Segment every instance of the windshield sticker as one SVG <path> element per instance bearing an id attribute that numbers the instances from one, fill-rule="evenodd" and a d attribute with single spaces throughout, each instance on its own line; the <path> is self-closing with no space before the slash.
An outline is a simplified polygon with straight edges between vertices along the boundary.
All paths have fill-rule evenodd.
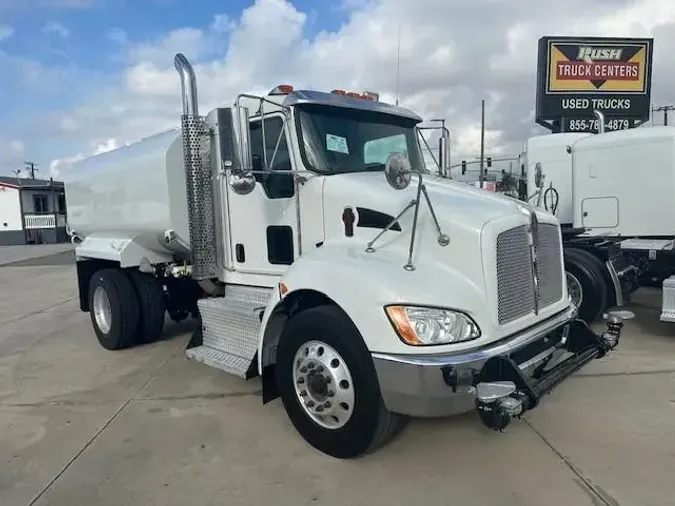
<path id="1" fill-rule="evenodd" d="M 347 154 L 349 154 L 349 152 L 346 138 L 339 136 L 331 134 L 326 134 L 326 149 L 330 151 Z"/>

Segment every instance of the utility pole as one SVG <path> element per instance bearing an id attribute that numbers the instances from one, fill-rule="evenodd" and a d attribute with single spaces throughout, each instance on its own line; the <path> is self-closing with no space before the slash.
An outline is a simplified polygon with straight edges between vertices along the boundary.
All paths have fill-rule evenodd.
<path id="1" fill-rule="evenodd" d="M 27 161 L 29 162 L 24 162 L 26 166 L 26 170 L 29 172 L 31 179 L 35 179 L 35 172 L 40 170 L 35 168 L 36 164 L 33 162 Z"/>
<path id="2" fill-rule="evenodd" d="M 675 106 L 671 105 L 666 105 L 658 107 L 653 111 L 659 112 L 663 112 L 664 114 L 664 120 L 663 125 L 666 126 L 668 125 L 668 111 L 675 111 Z"/>
<path id="3" fill-rule="evenodd" d="M 481 131 L 480 154 L 480 169 L 479 180 L 480 188 L 483 189 L 484 173 L 484 146 L 485 124 L 485 102 L 484 98 L 481 102 Z"/>

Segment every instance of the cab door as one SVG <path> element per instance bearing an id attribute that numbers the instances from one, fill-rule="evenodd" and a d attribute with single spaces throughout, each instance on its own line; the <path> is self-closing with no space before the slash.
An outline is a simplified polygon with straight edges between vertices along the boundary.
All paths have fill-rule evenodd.
<path id="1" fill-rule="evenodd" d="M 250 145 L 256 182 L 254 188 L 250 193 L 243 195 L 238 194 L 228 187 L 228 214 L 230 242 L 234 269 L 238 272 L 273 275 L 281 275 L 295 259 L 297 254 L 297 234 L 296 199 L 285 117 L 281 114 L 269 114 L 262 119 L 255 119 L 250 122 Z M 265 158 L 268 166 L 265 171 Z"/>

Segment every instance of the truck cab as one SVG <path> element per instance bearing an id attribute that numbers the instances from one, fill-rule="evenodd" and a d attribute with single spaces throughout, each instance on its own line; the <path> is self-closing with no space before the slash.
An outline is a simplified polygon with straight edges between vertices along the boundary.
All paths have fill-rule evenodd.
<path id="1" fill-rule="evenodd" d="M 183 108 L 180 128 L 80 163 L 67 177 L 66 188 L 76 253 L 81 309 L 89 312 L 98 341 L 111 351 L 151 342 L 161 335 L 165 313 L 176 320 L 192 315 L 198 323 L 186 349 L 186 357 L 246 379 L 261 376 L 264 403 L 280 397 L 296 430 L 315 448 L 334 457 L 346 458 L 364 454 L 388 442 L 410 416 L 448 416 L 476 409 L 485 425 L 497 431 L 538 404 L 540 398 L 583 365 L 610 352 L 618 343 L 623 315 L 608 315 L 608 331 L 596 335 L 578 316 L 568 294 L 563 266 L 560 224 L 553 215 L 511 198 L 495 195 L 432 174 L 424 167 L 418 127 L 423 118 L 408 109 L 380 102 L 373 94 L 298 90 L 284 84 L 265 96 L 239 95 L 231 107 L 220 107 L 200 116 L 194 70 L 181 53 L 174 60 L 182 82 Z"/>

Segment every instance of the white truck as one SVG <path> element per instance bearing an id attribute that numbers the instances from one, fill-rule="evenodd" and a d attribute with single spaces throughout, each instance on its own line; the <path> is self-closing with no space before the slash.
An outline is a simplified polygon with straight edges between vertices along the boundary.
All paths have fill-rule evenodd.
<path id="1" fill-rule="evenodd" d="M 604 297 L 596 295 L 609 287 L 605 300 L 625 300 L 640 286 L 656 282 L 664 285 L 661 321 L 675 321 L 675 164 L 675 128 L 657 126 L 607 132 L 601 128 L 598 134 L 567 133 L 541 136 L 530 138 L 522 155 L 527 164 L 528 188 L 537 187 L 536 198 L 539 206 L 554 213 L 562 224 L 565 251 L 578 250 L 584 253 L 571 255 L 567 282 L 570 293 L 577 292 L 590 313 L 598 311 Z M 602 276 L 603 265 L 598 260 L 607 260 L 612 257 L 613 261 L 607 262 Z M 599 114 L 600 125 L 605 119 Z"/>
<path id="2" fill-rule="evenodd" d="M 577 142 L 593 144 L 598 136 L 594 134 L 574 133 L 558 133 L 531 137 L 524 144 L 520 157 L 521 166 L 526 170 L 528 199 L 537 207 L 555 215 L 560 222 L 563 243 L 566 278 L 570 296 L 579 309 L 579 317 L 590 324 L 609 308 L 623 306 L 638 287 L 638 271 L 616 241 L 587 227 L 588 223 L 575 219 L 575 198 L 578 194 L 579 181 L 572 175 L 579 171 L 577 167 L 586 163 L 584 158 L 586 151 L 576 151 Z"/>
<path id="3" fill-rule="evenodd" d="M 410 110 L 380 102 L 371 94 L 293 90 L 290 86 L 278 86 L 267 96 L 239 95 L 231 107 L 217 107 L 205 116 L 199 115 L 195 75 L 187 59 L 180 52 L 173 60 L 181 78 L 183 94 L 182 127 L 82 161 L 66 175 L 68 218 L 76 254 L 81 309 L 88 312 L 100 345 L 112 351 L 151 342 L 161 335 L 166 313 L 176 321 L 192 315 L 199 321 L 186 349 L 187 357 L 243 378 L 262 377 L 263 403 L 279 398 L 298 433 L 315 448 L 335 458 L 357 457 L 386 443 L 410 416 L 448 416 L 476 409 L 484 425 L 499 431 L 539 402 L 541 397 L 579 368 L 611 351 L 618 343 L 625 314 L 607 314 L 607 330 L 597 334 L 578 318 L 566 289 L 559 222 L 553 216 L 513 199 L 493 195 L 429 174 L 423 165 L 417 127 L 422 119 Z M 245 99 L 255 103 L 253 114 L 243 104 Z"/>

